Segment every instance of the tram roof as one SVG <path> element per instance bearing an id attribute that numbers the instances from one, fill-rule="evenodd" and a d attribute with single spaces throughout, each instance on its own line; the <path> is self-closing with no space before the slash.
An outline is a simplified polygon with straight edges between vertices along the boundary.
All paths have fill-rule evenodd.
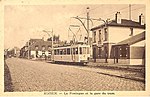
<path id="1" fill-rule="evenodd" d="M 76 44 L 74 45 L 68 44 L 66 45 L 56 46 L 53 48 L 61 48 L 65 47 L 65 48 L 69 47 L 73 47 L 84 46 L 90 46 L 86 44 Z"/>

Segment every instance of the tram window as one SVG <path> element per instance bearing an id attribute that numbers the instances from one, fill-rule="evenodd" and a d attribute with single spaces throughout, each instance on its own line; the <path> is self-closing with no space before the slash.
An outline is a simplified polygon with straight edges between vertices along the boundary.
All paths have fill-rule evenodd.
<path id="1" fill-rule="evenodd" d="M 80 46 L 80 54 L 82 54 L 82 48 Z"/>
<path id="2" fill-rule="evenodd" d="M 62 55 L 63 53 L 62 49 L 61 51 L 60 49 L 59 54 Z"/>
<path id="3" fill-rule="evenodd" d="M 70 48 L 67 48 L 67 54 L 70 54 Z"/>
<path id="4" fill-rule="evenodd" d="M 71 54 L 73 54 L 73 48 L 69 49 L 71 50 Z"/>
<path id="5" fill-rule="evenodd" d="M 83 50 L 83 54 L 86 54 L 86 47 L 83 47 L 82 52 Z"/>
<path id="6" fill-rule="evenodd" d="M 76 49 L 76 54 L 78 54 L 78 46 Z"/>
<path id="7" fill-rule="evenodd" d="M 66 49 L 63 49 L 63 53 L 65 56 L 66 52 Z"/>
<path id="8" fill-rule="evenodd" d="M 87 46 L 87 54 L 89 54 L 89 48 Z"/>
<path id="9" fill-rule="evenodd" d="M 59 49 L 56 50 L 56 55 L 59 55 Z"/>
<path id="10" fill-rule="evenodd" d="M 73 48 L 73 54 L 75 54 L 75 48 Z"/>
<path id="11" fill-rule="evenodd" d="M 54 50 L 54 55 L 56 55 L 56 50 Z"/>

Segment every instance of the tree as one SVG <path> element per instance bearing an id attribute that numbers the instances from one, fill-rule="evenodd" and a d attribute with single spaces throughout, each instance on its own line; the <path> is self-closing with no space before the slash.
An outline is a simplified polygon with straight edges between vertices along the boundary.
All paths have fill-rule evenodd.
<path id="1" fill-rule="evenodd" d="M 60 41 L 60 38 L 59 40 L 60 36 L 61 35 L 56 36 L 54 33 L 53 40 L 54 41 Z M 46 40 L 48 41 L 52 41 L 52 37 L 51 37 Z"/>

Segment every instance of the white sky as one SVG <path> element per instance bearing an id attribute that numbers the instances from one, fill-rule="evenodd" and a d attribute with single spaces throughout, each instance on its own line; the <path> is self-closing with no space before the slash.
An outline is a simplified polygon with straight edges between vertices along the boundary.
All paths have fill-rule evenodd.
<path id="1" fill-rule="evenodd" d="M 68 40 L 72 39 L 72 35 L 70 31 L 69 33 L 69 37 L 68 38 L 68 33 L 69 25 L 81 25 L 80 29 L 82 30 L 77 33 L 76 33 L 78 29 L 76 28 L 71 28 L 73 32 L 77 35 L 79 41 L 80 35 L 81 37 L 81 41 L 85 35 L 86 37 L 86 33 L 85 30 L 79 21 L 70 17 L 78 16 L 82 17 L 86 17 L 86 7 L 89 6 L 90 8 L 90 17 L 93 18 L 101 18 L 105 20 L 108 18 L 113 19 L 114 19 L 116 11 L 120 11 L 123 19 L 128 19 L 129 9 L 127 4 L 125 5 L 119 5 L 121 4 L 115 5 L 104 5 L 100 4 L 98 5 L 31 5 L 9 5 L 5 6 L 4 13 L 4 47 L 7 48 L 12 48 L 16 46 L 20 48 L 31 38 L 40 38 L 44 37 L 45 39 L 49 36 L 45 33 L 41 31 L 43 30 L 47 30 L 51 31 L 53 28 L 53 30 L 56 35 L 60 35 L 60 39 L 63 40 Z M 138 18 L 141 13 L 145 14 L 145 6 L 143 5 L 132 5 L 132 19 L 138 22 Z M 94 21 L 94 26 L 95 26 L 103 22 L 100 22 Z"/>

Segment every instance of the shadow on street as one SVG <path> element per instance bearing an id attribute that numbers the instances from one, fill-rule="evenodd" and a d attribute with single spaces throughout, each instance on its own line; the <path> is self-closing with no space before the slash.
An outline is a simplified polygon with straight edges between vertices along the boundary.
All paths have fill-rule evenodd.
<path id="1" fill-rule="evenodd" d="M 11 81 L 12 81 L 9 69 L 4 59 L 4 92 L 13 92 L 13 86 Z"/>

